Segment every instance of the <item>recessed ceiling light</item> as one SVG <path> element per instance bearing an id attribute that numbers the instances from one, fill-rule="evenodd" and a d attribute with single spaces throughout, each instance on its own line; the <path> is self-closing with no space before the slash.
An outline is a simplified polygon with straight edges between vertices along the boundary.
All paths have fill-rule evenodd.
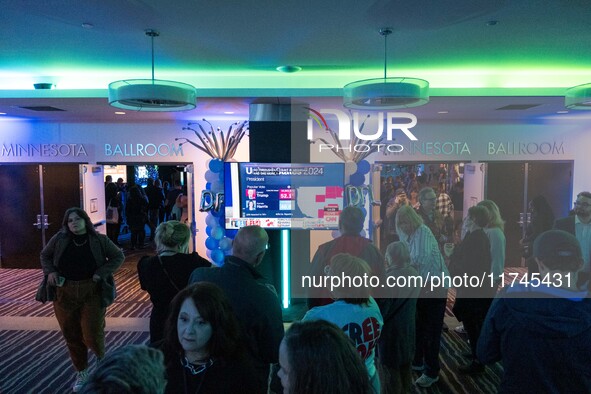
<path id="1" fill-rule="evenodd" d="M 565 114 L 570 112 L 566 110 L 560 110 L 562 111 L 557 111 L 558 114 Z"/>
<path id="2" fill-rule="evenodd" d="M 447 114 L 450 112 L 446 111 L 439 111 L 436 113 L 441 114 Z"/>
<path id="3" fill-rule="evenodd" d="M 229 114 L 227 115 L 231 114 L 235 114 L 234 113 L 233 111 L 225 111 L 224 114 Z"/>
<path id="4" fill-rule="evenodd" d="M 283 65 L 285 66 L 280 66 L 276 68 L 277 71 L 285 73 L 293 73 L 298 72 L 302 70 L 302 67 L 298 66 L 288 65 Z"/>
<path id="5" fill-rule="evenodd" d="M 6 113 L 4 112 L 0 112 L 0 115 L 6 115 Z"/>
<path id="6" fill-rule="evenodd" d="M 120 115 L 124 115 L 127 113 L 118 111 L 116 112 L 115 113 L 115 114 Z"/>
<path id="7" fill-rule="evenodd" d="M 85 29 L 90 29 L 94 28 L 94 25 L 91 23 L 85 22 L 84 24 L 83 22 L 81 26 Z"/>
<path id="8" fill-rule="evenodd" d="M 494 26 L 498 24 L 500 22 L 497 20 L 489 20 L 491 21 L 487 21 L 486 24 L 488 26 Z"/>

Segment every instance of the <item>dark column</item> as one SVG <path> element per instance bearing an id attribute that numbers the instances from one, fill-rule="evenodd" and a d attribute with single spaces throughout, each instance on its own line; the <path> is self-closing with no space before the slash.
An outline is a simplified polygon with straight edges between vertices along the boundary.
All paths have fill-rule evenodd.
<path id="1" fill-rule="evenodd" d="M 307 138 L 307 116 L 308 112 L 305 108 L 307 104 L 293 101 L 288 98 L 276 98 L 272 99 L 259 99 L 250 106 L 249 134 L 250 162 L 273 163 L 310 163 L 310 150 Z M 280 230 L 268 230 L 270 247 L 260 270 L 262 274 L 272 281 L 280 295 L 281 293 L 281 253 Z M 310 260 L 309 245 L 309 230 L 291 230 L 291 252 L 292 272 L 295 277 L 305 271 Z M 299 302 L 292 298 L 292 304 Z"/>

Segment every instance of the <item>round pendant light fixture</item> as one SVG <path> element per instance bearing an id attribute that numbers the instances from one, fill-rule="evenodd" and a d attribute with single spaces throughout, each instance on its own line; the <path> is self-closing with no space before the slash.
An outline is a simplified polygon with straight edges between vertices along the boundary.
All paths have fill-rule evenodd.
<path id="1" fill-rule="evenodd" d="M 565 96 L 565 107 L 570 110 L 591 110 L 591 83 L 587 83 L 573 87 L 567 90 Z"/>
<path id="2" fill-rule="evenodd" d="M 388 110 L 414 107 L 423 105 L 429 102 L 429 83 L 425 80 L 416 78 L 402 77 L 387 77 L 387 37 L 392 33 L 392 29 L 388 28 L 383 28 L 378 31 L 384 38 L 384 77 L 357 81 L 345 85 L 343 89 L 343 95 L 344 99 L 343 104 L 345 108 L 360 110 Z"/>
<path id="3" fill-rule="evenodd" d="M 154 37 L 159 37 L 159 32 L 150 29 L 145 31 L 145 34 L 151 38 L 152 48 L 152 79 L 135 79 L 115 81 L 109 84 L 109 104 L 115 107 L 129 110 L 149 112 L 168 112 L 193 110 L 196 106 L 196 89 L 191 85 L 174 81 L 160 80 L 154 79 Z"/>

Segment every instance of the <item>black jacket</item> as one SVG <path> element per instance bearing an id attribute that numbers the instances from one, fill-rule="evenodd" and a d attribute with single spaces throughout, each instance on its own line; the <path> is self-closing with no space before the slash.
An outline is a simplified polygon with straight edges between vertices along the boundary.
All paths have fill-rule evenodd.
<path id="1" fill-rule="evenodd" d="M 234 256 L 227 256 L 222 267 L 208 268 L 197 268 L 190 277 L 189 284 L 204 281 L 213 283 L 222 288 L 230 300 L 231 305 L 241 326 L 242 331 L 247 343 L 247 348 L 255 362 L 255 367 L 261 378 L 266 381 L 270 363 L 278 363 L 279 346 L 284 334 L 281 306 L 276 292 L 273 286 L 265 282 L 262 276 L 248 263 Z"/>

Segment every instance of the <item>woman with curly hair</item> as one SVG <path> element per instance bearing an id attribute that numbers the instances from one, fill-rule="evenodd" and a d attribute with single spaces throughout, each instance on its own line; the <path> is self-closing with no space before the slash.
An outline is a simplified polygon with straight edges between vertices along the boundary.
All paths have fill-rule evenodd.
<path id="1" fill-rule="evenodd" d="M 302 322 L 294 322 L 288 330 L 280 346 L 279 360 L 281 367 L 278 374 L 284 390 L 284 394 L 338 394 L 342 393 L 357 394 L 367 394 L 372 392 L 364 363 L 351 341 L 341 329 L 334 324 L 325 320 L 313 320 Z"/>
<path id="2" fill-rule="evenodd" d="M 222 393 L 260 393 L 260 388 L 256 385 L 252 364 L 245 354 L 239 326 L 227 298 L 222 290 L 212 283 L 198 282 L 180 291 L 172 301 L 165 331 L 165 337 L 160 346 L 164 354 L 168 384 L 166 390 L 167 394 Z"/>

